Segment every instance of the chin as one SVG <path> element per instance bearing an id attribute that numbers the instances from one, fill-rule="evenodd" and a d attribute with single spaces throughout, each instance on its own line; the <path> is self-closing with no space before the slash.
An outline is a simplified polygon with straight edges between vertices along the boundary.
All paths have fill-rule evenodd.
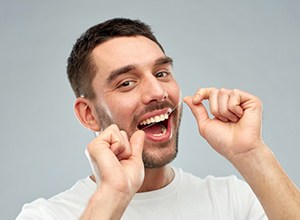
<path id="1" fill-rule="evenodd" d="M 171 140 L 167 142 L 162 143 L 158 143 L 152 144 L 152 146 L 147 149 L 144 149 L 142 157 L 143 159 L 145 169 L 146 168 L 153 169 L 162 167 L 172 162 L 176 157 L 178 153 L 178 135 L 176 135 L 176 139 Z"/>

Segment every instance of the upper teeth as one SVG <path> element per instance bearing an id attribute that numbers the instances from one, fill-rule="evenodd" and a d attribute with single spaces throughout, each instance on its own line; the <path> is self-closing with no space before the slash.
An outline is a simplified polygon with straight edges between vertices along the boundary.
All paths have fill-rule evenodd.
<path id="1" fill-rule="evenodd" d="M 167 119 L 168 119 L 169 114 L 167 112 L 166 114 L 156 115 L 158 116 L 151 117 L 141 122 L 140 121 L 140 125 L 147 125 L 153 123 L 157 123 L 161 121 L 163 121 Z"/>

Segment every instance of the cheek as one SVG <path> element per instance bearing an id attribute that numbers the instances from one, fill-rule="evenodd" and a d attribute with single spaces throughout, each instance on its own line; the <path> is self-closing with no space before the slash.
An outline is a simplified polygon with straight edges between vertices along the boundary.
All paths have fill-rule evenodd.
<path id="1" fill-rule="evenodd" d="M 122 96 L 117 97 L 119 98 L 114 98 L 113 102 L 109 107 L 110 110 L 113 118 L 114 118 L 117 123 L 124 124 L 121 122 L 128 122 L 128 120 L 132 120 L 132 118 L 134 115 L 138 105 L 138 100 L 137 98 L 133 96 L 128 96 L 124 97 Z"/>
<path id="2" fill-rule="evenodd" d="M 170 98 L 174 103 L 175 104 L 181 102 L 182 97 L 181 96 L 181 92 L 178 84 L 176 83 L 172 84 L 174 85 L 168 87 L 168 93 Z"/>

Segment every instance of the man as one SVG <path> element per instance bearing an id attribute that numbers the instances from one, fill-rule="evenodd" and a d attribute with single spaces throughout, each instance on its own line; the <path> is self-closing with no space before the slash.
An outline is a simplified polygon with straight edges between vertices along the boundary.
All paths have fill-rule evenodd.
<path id="1" fill-rule="evenodd" d="M 300 219 L 300 192 L 284 172 L 272 153 L 261 138 L 262 105 L 258 98 L 243 91 L 211 88 L 201 88 L 192 96 L 184 98 L 184 102 L 189 106 L 195 117 L 200 133 L 216 151 L 228 159 L 239 171 L 251 187 L 234 177 L 222 178 L 209 177 L 201 179 L 169 165 L 177 155 L 178 133 L 182 108 L 180 90 L 172 72 L 172 59 L 165 54 L 162 47 L 152 33 L 149 26 L 141 22 L 127 19 L 112 19 L 91 28 L 81 36 L 75 44 L 68 60 L 68 77 L 76 96 L 75 111 L 78 118 L 83 125 L 99 135 L 87 146 L 87 151 L 94 173 L 92 177 L 80 181 L 71 189 L 48 200 L 40 199 L 24 207 L 18 219 L 165 219 L 267 219 Z M 213 119 L 209 119 L 207 111 L 202 104 L 202 100 L 208 100 Z"/>

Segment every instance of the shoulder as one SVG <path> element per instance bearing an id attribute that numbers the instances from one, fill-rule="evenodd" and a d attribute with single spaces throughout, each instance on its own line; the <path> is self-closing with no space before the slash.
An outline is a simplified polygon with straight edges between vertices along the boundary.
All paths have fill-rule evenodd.
<path id="1" fill-rule="evenodd" d="M 180 180 L 182 183 L 191 184 L 196 184 L 197 186 L 208 187 L 211 189 L 218 190 L 227 190 L 232 187 L 247 188 L 248 188 L 247 183 L 242 180 L 238 179 L 237 177 L 233 175 L 222 177 L 217 177 L 210 175 L 203 178 L 196 176 L 195 175 L 177 168 L 173 168 L 175 171 L 176 175 L 178 175 Z"/>
<path id="2" fill-rule="evenodd" d="M 239 200 L 245 200 L 245 198 L 252 198 L 253 194 L 251 189 L 245 181 L 239 179 L 233 175 L 222 177 L 217 177 L 210 175 L 203 178 L 194 175 L 188 172 L 186 172 L 181 169 L 175 169 L 175 172 L 178 177 L 179 187 L 181 191 L 188 194 L 201 196 L 201 197 L 211 201 L 214 203 L 219 202 L 223 203 L 227 203 L 230 201 L 235 203 Z"/>
<path id="3" fill-rule="evenodd" d="M 24 205 L 20 214 L 18 215 L 17 220 L 30 219 L 78 219 L 87 203 L 91 195 L 96 188 L 96 185 L 88 178 L 80 180 L 71 188 L 48 199 L 40 198 L 30 203 Z"/>
<path id="4" fill-rule="evenodd" d="M 177 171 L 180 181 L 181 188 L 185 194 L 190 194 L 190 196 L 196 196 L 206 203 L 210 203 L 214 207 L 221 213 L 225 213 L 229 211 L 243 218 L 246 216 L 250 217 L 249 216 L 257 218 L 265 219 L 263 210 L 258 200 L 249 185 L 244 181 L 240 179 L 233 175 L 222 177 L 208 176 L 204 178 L 201 178 L 179 169 Z"/>

